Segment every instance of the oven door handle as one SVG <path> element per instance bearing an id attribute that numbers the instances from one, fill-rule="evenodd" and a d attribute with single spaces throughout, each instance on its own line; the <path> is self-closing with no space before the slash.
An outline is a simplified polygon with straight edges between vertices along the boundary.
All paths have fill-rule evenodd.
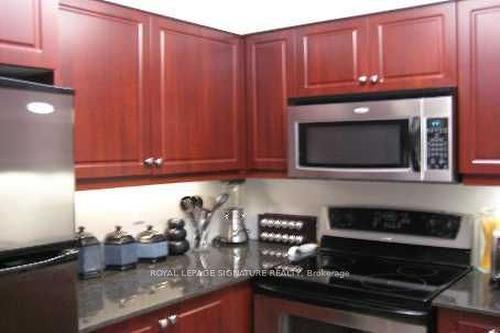
<path id="1" fill-rule="evenodd" d="M 417 172 L 421 172 L 421 128 L 420 117 L 413 117 L 410 122 L 410 160 L 413 171 Z"/>
<path id="2" fill-rule="evenodd" d="M 376 304 L 371 304 L 366 302 L 362 303 L 349 299 L 337 296 L 331 297 L 323 295 L 321 302 L 335 307 L 344 308 L 348 311 L 358 311 L 370 313 L 375 309 L 384 313 L 393 315 L 399 317 L 404 317 L 412 320 L 419 321 L 429 316 L 429 312 L 425 310 L 412 310 L 402 309 L 395 306 Z M 254 284 L 256 293 L 262 293 L 277 297 L 282 297 L 286 299 L 295 300 L 303 302 L 311 302 L 313 303 L 318 300 L 318 295 L 306 291 L 302 291 L 298 294 L 296 290 L 290 290 L 289 288 L 281 286 L 276 286 L 262 282 Z"/>

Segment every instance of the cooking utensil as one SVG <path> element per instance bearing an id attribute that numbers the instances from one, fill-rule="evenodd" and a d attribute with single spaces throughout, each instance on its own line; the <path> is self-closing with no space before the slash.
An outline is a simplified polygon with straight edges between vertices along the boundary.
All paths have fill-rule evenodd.
<path id="1" fill-rule="evenodd" d="M 227 202 L 229 198 L 229 194 L 227 193 L 223 193 L 216 197 L 214 206 L 213 206 L 211 211 L 212 213 L 216 211 L 223 205 Z"/>
<path id="2" fill-rule="evenodd" d="M 193 197 L 187 196 L 186 196 L 181 199 L 180 203 L 180 207 L 183 212 L 187 215 L 194 230 L 196 227 L 195 207 L 195 203 L 193 199 Z"/>

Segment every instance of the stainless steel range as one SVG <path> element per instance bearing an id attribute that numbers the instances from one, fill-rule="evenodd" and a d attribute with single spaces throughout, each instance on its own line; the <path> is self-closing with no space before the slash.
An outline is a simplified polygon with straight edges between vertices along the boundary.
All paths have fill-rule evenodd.
<path id="1" fill-rule="evenodd" d="M 256 281 L 255 309 L 256 331 L 260 333 L 338 332 L 361 333 L 420 333 L 433 332 L 434 326 L 432 299 L 454 282 L 469 272 L 472 237 L 471 222 L 464 216 L 453 214 L 385 208 L 331 207 L 326 210 L 321 222 L 321 247 L 317 255 L 296 262 L 276 266 L 270 274 Z"/>

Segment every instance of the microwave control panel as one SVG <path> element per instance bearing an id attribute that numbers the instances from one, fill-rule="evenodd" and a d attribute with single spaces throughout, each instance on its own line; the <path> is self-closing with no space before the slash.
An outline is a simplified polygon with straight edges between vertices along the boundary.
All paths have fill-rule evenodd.
<path id="1" fill-rule="evenodd" d="M 426 123 L 427 139 L 427 168 L 431 170 L 438 170 L 449 169 L 449 158 L 450 154 L 449 149 L 449 135 L 448 118 L 428 118 Z"/>

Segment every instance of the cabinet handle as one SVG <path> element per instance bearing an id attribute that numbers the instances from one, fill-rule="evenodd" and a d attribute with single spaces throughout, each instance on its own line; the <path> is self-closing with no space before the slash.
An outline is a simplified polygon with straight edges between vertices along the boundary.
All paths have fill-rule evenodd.
<path id="1" fill-rule="evenodd" d="M 155 161 L 153 157 L 148 157 L 150 158 L 146 158 L 143 163 L 144 163 L 145 166 L 149 167 L 153 166 Z"/>
<path id="2" fill-rule="evenodd" d="M 164 162 L 165 161 L 161 158 L 154 159 L 154 162 L 153 162 L 156 167 L 158 168 L 162 166 Z"/>
<path id="3" fill-rule="evenodd" d="M 370 82 L 371 84 L 375 84 L 379 82 L 380 80 L 379 76 L 375 74 L 376 75 L 372 75 L 370 78 Z"/>
<path id="4" fill-rule="evenodd" d="M 362 85 L 366 84 L 368 81 L 368 76 L 364 75 L 363 75 L 359 77 L 358 80 L 359 84 Z"/>
<path id="5" fill-rule="evenodd" d="M 177 321 L 177 315 L 173 314 L 175 315 L 171 315 L 167 317 L 169 321 L 172 325 L 175 325 Z"/>
<path id="6" fill-rule="evenodd" d="M 169 322 L 168 319 L 164 318 L 159 320 L 158 321 L 161 331 L 163 331 L 169 326 Z"/>

